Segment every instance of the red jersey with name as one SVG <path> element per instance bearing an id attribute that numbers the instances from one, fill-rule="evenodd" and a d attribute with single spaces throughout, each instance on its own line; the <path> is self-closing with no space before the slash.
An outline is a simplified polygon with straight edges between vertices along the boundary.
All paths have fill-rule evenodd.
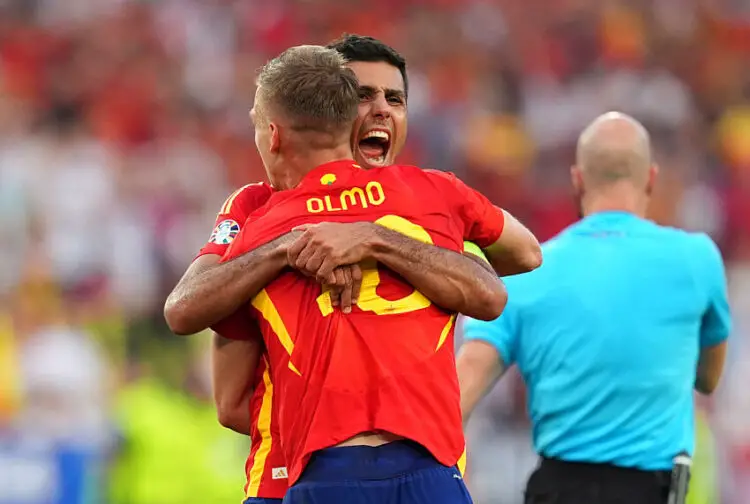
<path id="1" fill-rule="evenodd" d="M 227 198 L 216 217 L 215 226 L 208 241 L 200 250 L 197 257 L 208 254 L 223 256 L 230 244 L 238 234 L 250 214 L 265 204 L 273 193 L 273 189 L 267 183 L 261 182 L 246 185 L 235 191 Z"/>
<path id="2" fill-rule="evenodd" d="M 268 352 L 282 443 L 291 484 L 297 481 L 312 453 L 340 443 L 362 432 L 385 431 L 416 441 L 428 449 L 445 466 L 456 465 L 464 449 L 459 391 L 455 367 L 453 338 L 455 314 L 443 311 L 391 270 L 372 262 L 363 264 L 363 282 L 358 302 L 349 315 L 332 306 L 330 294 L 314 281 L 289 269 L 254 297 L 248 308 L 259 323 Z M 499 239 L 504 223 L 502 211 L 451 174 L 398 165 L 364 171 L 351 161 L 340 161 L 316 167 L 294 190 L 275 193 L 264 207 L 250 216 L 243 229 L 223 258 L 227 260 L 285 234 L 297 225 L 328 221 L 345 222 L 370 221 L 401 232 L 416 239 L 460 252 L 466 239 L 484 248 Z"/>
<path id="3" fill-rule="evenodd" d="M 248 405 L 251 423 L 250 430 L 251 450 L 245 466 L 246 478 L 245 492 L 247 497 L 254 497 L 282 499 L 288 487 L 287 470 L 279 440 L 278 421 L 274 406 L 274 391 L 267 358 L 264 354 L 260 361 L 253 385 L 254 391 Z M 198 256 L 209 254 L 224 255 L 229 246 L 238 235 L 249 215 L 267 202 L 273 192 L 271 187 L 263 182 L 247 185 L 237 190 L 227 198 L 217 216 L 214 229 L 207 243 L 200 251 Z M 258 336 L 257 322 L 248 317 L 232 319 L 232 334 L 226 334 L 219 328 L 218 332 L 223 336 L 234 339 L 247 339 Z"/>

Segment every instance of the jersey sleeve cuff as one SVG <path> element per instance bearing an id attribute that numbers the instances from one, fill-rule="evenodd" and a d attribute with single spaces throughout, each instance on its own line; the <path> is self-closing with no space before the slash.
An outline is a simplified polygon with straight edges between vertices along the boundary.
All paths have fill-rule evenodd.
<path id="1" fill-rule="evenodd" d="M 700 345 L 701 348 L 707 348 L 715 346 L 725 342 L 729 339 L 729 333 L 724 331 L 714 331 L 705 333 L 701 336 Z"/>
<path id="2" fill-rule="evenodd" d="M 500 238 L 504 229 L 505 223 L 505 216 L 503 210 L 497 207 L 493 207 L 495 211 L 491 214 L 486 216 L 486 227 L 487 231 L 485 236 L 483 236 L 479 239 L 474 240 L 478 246 L 484 249 L 496 243 Z"/>

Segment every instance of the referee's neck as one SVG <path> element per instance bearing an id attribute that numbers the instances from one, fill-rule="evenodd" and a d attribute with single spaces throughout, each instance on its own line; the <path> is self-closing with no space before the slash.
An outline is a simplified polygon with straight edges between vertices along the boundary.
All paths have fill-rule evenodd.
<path id="1" fill-rule="evenodd" d="M 634 191 L 603 191 L 586 195 L 582 200 L 581 205 L 582 213 L 584 217 L 594 214 L 608 212 L 616 212 L 629 213 L 645 219 L 649 201 L 648 195 L 642 193 L 639 194 Z"/>

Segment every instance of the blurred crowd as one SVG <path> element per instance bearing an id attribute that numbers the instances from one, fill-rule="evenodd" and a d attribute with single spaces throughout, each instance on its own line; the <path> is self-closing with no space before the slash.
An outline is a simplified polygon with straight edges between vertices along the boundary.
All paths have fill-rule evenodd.
<path id="1" fill-rule="evenodd" d="M 169 334 L 162 318 L 163 300 L 210 233 L 217 210 L 233 188 L 265 178 L 247 115 L 253 103 L 255 70 L 270 57 L 296 43 L 325 43 L 347 31 L 379 37 L 406 55 L 411 83 L 409 102 L 410 137 L 401 161 L 452 171 L 527 223 L 544 240 L 578 218 L 568 179 L 578 133 L 596 115 L 614 108 L 634 115 L 650 129 L 661 173 L 651 215 L 658 222 L 710 233 L 725 254 L 736 327 L 727 374 L 716 398 L 699 404 L 711 427 L 708 445 L 715 457 L 722 504 L 750 502 L 750 309 L 750 0 L 735 0 L 337 0 L 0 0 L 0 504 L 84 503 L 167 504 L 182 502 L 240 500 L 246 442 L 221 429 L 212 417 L 206 338 L 180 339 Z M 522 485 L 533 464 L 521 387 L 512 375 L 495 390 L 470 428 L 470 483 L 477 502 L 520 503 Z"/>

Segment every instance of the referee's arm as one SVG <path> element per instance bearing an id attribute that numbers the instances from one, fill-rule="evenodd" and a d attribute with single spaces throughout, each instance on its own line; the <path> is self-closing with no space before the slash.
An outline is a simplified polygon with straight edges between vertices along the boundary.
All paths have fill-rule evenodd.
<path id="1" fill-rule="evenodd" d="M 482 321 L 461 316 L 464 342 L 459 351 L 456 364 L 461 396 L 461 407 L 464 425 L 468 421 L 469 417 L 480 401 L 515 361 L 518 329 L 514 303 L 510 301 L 500 317 L 492 321 Z"/>
<path id="2" fill-rule="evenodd" d="M 707 306 L 701 322 L 700 335 L 700 353 L 696 373 L 695 390 L 703 394 L 711 394 L 717 387 L 723 371 L 727 348 L 727 341 L 731 328 L 731 319 L 727 291 L 726 276 L 721 255 L 717 247 L 707 235 L 698 235 L 702 252 L 698 257 L 702 258 L 697 275 L 701 280 L 708 297 Z"/>

